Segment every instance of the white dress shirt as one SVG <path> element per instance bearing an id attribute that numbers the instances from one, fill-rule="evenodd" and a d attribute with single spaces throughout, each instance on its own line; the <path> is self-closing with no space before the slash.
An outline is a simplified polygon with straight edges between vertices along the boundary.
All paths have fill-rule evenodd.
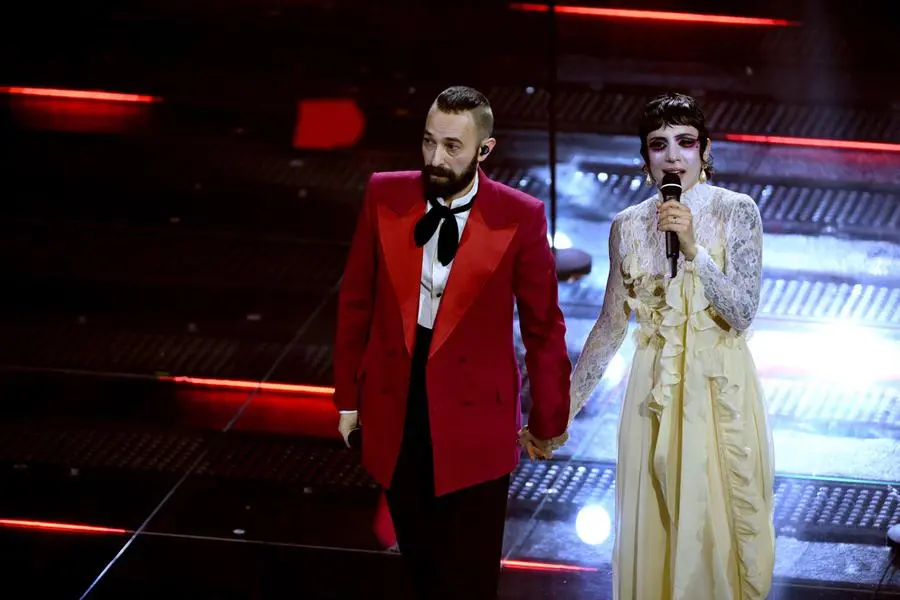
<path id="1" fill-rule="evenodd" d="M 444 267 L 437 259 L 437 250 L 440 227 L 445 219 L 441 219 L 440 224 L 434 235 L 424 246 L 418 313 L 418 325 L 432 330 L 449 276 L 453 261 Z M 450 209 L 466 204 L 474 197 L 478 190 L 478 175 L 476 171 L 472 188 L 467 194 L 451 202 Z M 466 222 L 471 210 L 454 214 L 461 239 Z M 426 213 L 432 209 L 430 201 L 426 206 Z M 438 198 L 439 203 L 446 206 L 444 199 Z"/>

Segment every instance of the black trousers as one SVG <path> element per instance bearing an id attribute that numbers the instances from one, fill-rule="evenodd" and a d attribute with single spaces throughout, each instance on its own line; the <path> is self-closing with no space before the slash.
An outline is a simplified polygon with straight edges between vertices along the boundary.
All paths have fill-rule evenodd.
<path id="1" fill-rule="evenodd" d="M 509 475 L 435 498 L 431 440 L 425 379 L 425 368 L 431 340 L 431 330 L 418 327 L 411 372 L 403 441 L 394 476 L 386 495 L 400 550 L 410 575 L 417 600 L 453 599 L 492 600 L 497 597 L 509 482 Z"/>

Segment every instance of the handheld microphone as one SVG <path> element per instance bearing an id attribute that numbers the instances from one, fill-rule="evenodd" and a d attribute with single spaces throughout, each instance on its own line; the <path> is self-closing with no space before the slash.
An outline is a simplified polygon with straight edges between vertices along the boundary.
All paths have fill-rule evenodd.
<path id="1" fill-rule="evenodd" d="M 361 438 L 362 432 L 360 426 L 358 426 L 349 432 L 348 437 L 348 444 L 351 449 L 360 450 L 361 448 Z"/>
<path id="2" fill-rule="evenodd" d="M 664 202 L 672 200 L 679 202 L 682 191 L 682 186 L 679 175 L 675 173 L 666 173 L 661 183 L 660 188 Z M 669 262 L 671 277 L 675 277 L 677 273 L 677 264 L 680 248 L 678 238 L 676 233 L 671 231 L 666 231 L 666 256 Z"/>

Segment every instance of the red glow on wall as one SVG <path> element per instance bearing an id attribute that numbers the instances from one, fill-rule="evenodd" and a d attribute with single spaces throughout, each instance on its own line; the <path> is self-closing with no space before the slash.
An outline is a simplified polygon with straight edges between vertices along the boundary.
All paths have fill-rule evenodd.
<path id="1" fill-rule="evenodd" d="M 74 524 L 58 522 L 16 519 L 0 519 L 0 527 L 63 532 L 78 533 L 109 534 L 124 534 L 129 532 L 126 529 Z"/>
<path id="2" fill-rule="evenodd" d="M 141 103 L 145 104 L 162 102 L 162 98 L 148 95 L 131 94 L 89 90 L 74 90 L 47 88 L 23 87 L 0 87 L 0 93 L 12 95 L 68 99 L 90 101 L 113 102 Z"/>
<path id="3" fill-rule="evenodd" d="M 565 5 L 555 5 L 554 10 L 555 14 L 605 18 L 692 23 L 723 25 L 781 27 L 799 25 L 799 23 L 782 19 L 703 14 L 648 10 L 603 8 Z M 510 8 L 517 11 L 534 12 L 549 12 L 549 6 L 545 4 L 529 3 L 511 3 Z"/>
<path id="4" fill-rule="evenodd" d="M 745 134 L 725 134 L 724 138 L 729 141 L 808 147 L 835 149 L 872 151 L 893 152 L 900 152 L 900 144 L 876 142 L 807 138 Z"/>
<path id="5" fill-rule="evenodd" d="M 304 149 L 329 150 L 354 146 L 361 138 L 366 125 L 364 115 L 354 100 L 345 98 L 335 99 L 306 99 L 298 103 L 296 124 L 293 140 L 294 147 Z"/>
<path id="6" fill-rule="evenodd" d="M 149 123 L 149 106 L 144 104 L 118 102 L 75 100 L 62 98 L 23 96 L 11 100 L 11 108 L 18 123 L 32 129 L 38 129 L 84 133 L 100 133 L 115 134 L 127 132 L 145 126 Z"/>

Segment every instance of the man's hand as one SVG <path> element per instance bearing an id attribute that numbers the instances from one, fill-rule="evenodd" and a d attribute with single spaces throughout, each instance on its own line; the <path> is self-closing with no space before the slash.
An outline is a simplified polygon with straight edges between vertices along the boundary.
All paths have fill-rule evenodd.
<path id="1" fill-rule="evenodd" d="M 358 414 L 355 410 L 351 412 L 342 412 L 340 415 L 338 430 L 341 434 L 347 447 L 350 448 L 349 436 L 352 431 L 357 428 L 358 422 Z"/>

